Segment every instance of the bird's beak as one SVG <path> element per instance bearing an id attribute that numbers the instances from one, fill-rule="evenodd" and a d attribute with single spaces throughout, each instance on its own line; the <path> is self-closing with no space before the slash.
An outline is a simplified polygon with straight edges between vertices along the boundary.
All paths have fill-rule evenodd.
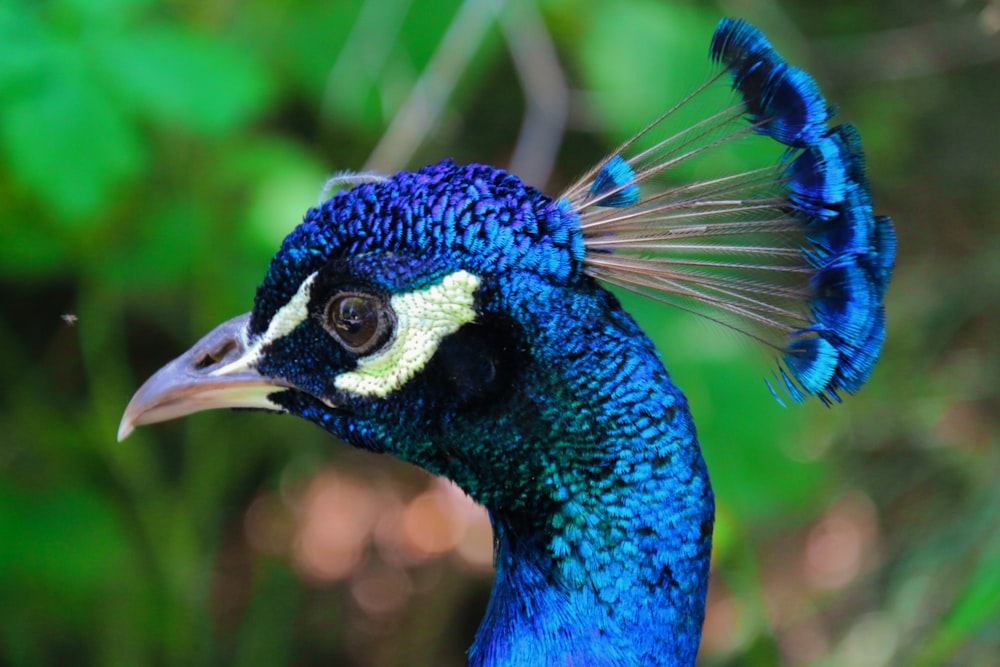
<path id="1" fill-rule="evenodd" d="M 244 342 L 243 331 L 249 318 L 249 312 L 223 323 L 205 336 L 186 352 L 160 369 L 142 385 L 129 402 L 121 421 L 117 435 L 119 442 L 129 436 L 137 425 L 160 422 L 207 410 L 221 408 L 256 408 L 280 411 L 280 406 L 268 400 L 268 395 L 290 387 L 279 380 L 263 376 L 254 369 Z"/>

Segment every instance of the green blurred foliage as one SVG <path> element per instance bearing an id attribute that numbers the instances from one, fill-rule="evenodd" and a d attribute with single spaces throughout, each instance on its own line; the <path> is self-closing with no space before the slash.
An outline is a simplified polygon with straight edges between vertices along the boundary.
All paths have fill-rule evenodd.
<path id="1" fill-rule="evenodd" d="M 0 665 L 460 665 L 489 591 L 489 578 L 441 559 L 409 574 L 420 588 L 391 619 L 369 618 L 351 602 L 351 582 L 318 583 L 300 575 L 285 555 L 266 554 L 249 543 L 243 523 L 253 499 L 301 484 L 326 461 L 371 477 L 390 492 L 411 495 L 428 484 L 423 474 L 389 460 L 357 455 L 307 424 L 263 414 L 207 414 L 137 432 L 126 445 L 113 442 L 120 411 L 141 380 L 216 323 L 248 308 L 272 251 L 315 199 L 327 173 L 360 167 L 430 71 L 454 86 L 400 169 L 450 156 L 504 165 L 510 158 L 528 95 L 511 58 L 510 26 L 539 10 L 569 86 L 569 125 L 548 186 L 553 192 L 705 79 L 707 42 L 719 15 L 738 12 L 760 25 L 791 59 L 811 69 L 844 117 L 862 128 L 878 210 L 893 214 L 901 237 L 897 274 L 888 296 L 889 334 L 885 356 L 868 387 L 841 407 L 779 407 L 762 384 L 770 362 L 747 342 L 649 302 L 624 297 L 690 398 L 718 496 L 719 514 L 704 665 L 993 665 L 1000 654 L 1000 493 L 997 486 L 1000 355 L 1000 193 L 995 182 L 1000 169 L 1000 5 L 980 2 L 908 1 L 842 3 L 510 0 L 496 18 L 476 0 L 217 1 L 91 0 L 9 0 L 0 7 L 0 339 Z M 813 543 L 838 525 L 871 527 L 860 569 L 834 588 L 811 585 L 801 573 Z M 712 166 L 727 171 L 748 157 L 736 145 Z M 461 29 L 484 16 L 481 38 L 463 46 Z M 700 109 L 683 108 L 676 122 L 696 122 Z"/>

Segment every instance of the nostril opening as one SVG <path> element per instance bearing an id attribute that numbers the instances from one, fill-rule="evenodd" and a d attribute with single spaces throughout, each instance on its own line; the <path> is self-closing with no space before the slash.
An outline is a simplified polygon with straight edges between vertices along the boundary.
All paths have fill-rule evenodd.
<path id="1" fill-rule="evenodd" d="M 225 341 L 216 348 L 205 353 L 198 359 L 194 366 L 196 370 L 203 370 L 213 365 L 220 363 L 235 347 L 235 342 L 231 340 Z"/>
<path id="2" fill-rule="evenodd" d="M 217 362 L 217 360 L 213 358 L 211 354 L 206 353 L 200 358 L 194 366 L 196 370 L 203 370 Z"/>

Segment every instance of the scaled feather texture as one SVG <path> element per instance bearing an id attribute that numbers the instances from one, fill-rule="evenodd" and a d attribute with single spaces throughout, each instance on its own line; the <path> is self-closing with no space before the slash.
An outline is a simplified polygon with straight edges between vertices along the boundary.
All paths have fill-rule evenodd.
<path id="1" fill-rule="evenodd" d="M 721 71 L 680 104 L 698 104 L 710 86 L 732 86 L 734 103 L 693 126 L 662 136 L 677 106 L 602 161 L 558 197 L 548 197 L 498 168 L 445 162 L 392 176 L 339 174 L 328 185 L 346 188 L 310 211 L 274 257 L 249 314 L 225 323 L 145 383 L 127 408 L 118 436 L 125 437 L 135 426 L 215 407 L 254 407 L 290 413 L 312 421 L 355 447 L 388 453 L 449 478 L 489 510 L 495 533 L 496 578 L 489 606 L 468 658 L 471 665 L 510 667 L 548 665 L 693 665 L 701 639 L 715 503 L 686 400 L 670 379 L 653 344 L 599 281 L 650 296 L 746 333 L 775 351 L 779 361 L 771 391 L 800 401 L 812 395 L 829 404 L 860 388 L 872 372 L 885 336 L 883 297 L 893 269 L 896 237 L 889 217 L 874 216 L 858 131 L 847 125 L 829 126 L 832 113 L 810 74 L 787 64 L 755 27 L 725 18 L 711 40 L 710 55 Z M 733 143 L 753 140 L 784 147 L 777 161 L 739 173 L 690 182 L 672 182 L 672 169 Z"/>

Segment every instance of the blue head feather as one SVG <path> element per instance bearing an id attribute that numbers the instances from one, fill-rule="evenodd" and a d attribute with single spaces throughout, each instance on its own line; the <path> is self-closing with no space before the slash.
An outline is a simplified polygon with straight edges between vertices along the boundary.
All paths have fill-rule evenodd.
<path id="1" fill-rule="evenodd" d="M 817 84 L 807 72 L 786 63 L 757 28 L 741 20 L 723 19 L 717 28 L 710 49 L 711 57 L 725 66 L 733 76 L 733 87 L 741 93 L 748 115 L 758 131 L 786 145 L 803 148 L 815 143 L 825 134 L 827 121 L 831 114 Z"/>
<path id="2" fill-rule="evenodd" d="M 595 205 L 620 208 L 631 206 L 639 202 L 640 194 L 639 186 L 634 182 L 635 173 L 631 166 L 619 155 L 615 155 L 603 165 L 597 174 L 590 190 L 590 195 L 600 200 Z"/>
<path id="3" fill-rule="evenodd" d="M 893 272 L 895 261 L 897 240 L 894 226 L 890 217 L 886 216 L 874 216 L 874 222 L 873 239 L 868 257 L 878 289 L 879 298 L 883 296 Z"/>
<path id="4" fill-rule="evenodd" d="M 857 263 L 853 255 L 840 256 L 837 262 L 826 265 L 813 276 L 812 281 L 815 294 L 812 300 L 818 330 L 829 332 L 839 340 L 846 341 L 866 340 L 870 332 L 878 305 L 873 276 Z"/>
<path id="5" fill-rule="evenodd" d="M 477 164 L 458 166 L 448 159 L 414 172 L 401 172 L 385 180 L 367 183 L 339 193 L 321 205 L 308 211 L 302 224 L 285 239 L 258 291 L 251 321 L 251 333 L 262 333 L 275 312 L 291 298 L 306 277 L 333 259 L 375 253 L 401 253 L 421 256 L 428 267 L 435 267 L 426 280 L 463 268 L 478 274 L 490 274 L 521 269 L 535 271 L 562 285 L 577 277 L 584 252 L 583 240 L 574 213 L 501 169 Z"/>
<path id="6" fill-rule="evenodd" d="M 836 367 L 835 376 L 831 385 L 849 392 L 857 391 L 869 378 L 879 357 L 886 333 L 884 308 L 878 307 L 873 316 L 873 320 L 866 336 L 841 345 L 845 350 L 842 361 Z"/>
<path id="7" fill-rule="evenodd" d="M 844 201 L 848 187 L 851 183 L 847 172 L 848 164 L 845 149 L 835 135 L 821 138 L 818 142 L 803 149 L 789 162 L 787 171 L 789 198 L 797 211 L 807 220 L 827 218 L 836 215 L 837 211 L 835 205 Z"/>
<path id="8" fill-rule="evenodd" d="M 838 365 L 838 355 L 837 348 L 827 340 L 819 336 L 793 340 L 788 346 L 788 350 L 784 356 L 785 363 L 804 391 L 811 394 L 820 394 L 829 383 Z"/>

